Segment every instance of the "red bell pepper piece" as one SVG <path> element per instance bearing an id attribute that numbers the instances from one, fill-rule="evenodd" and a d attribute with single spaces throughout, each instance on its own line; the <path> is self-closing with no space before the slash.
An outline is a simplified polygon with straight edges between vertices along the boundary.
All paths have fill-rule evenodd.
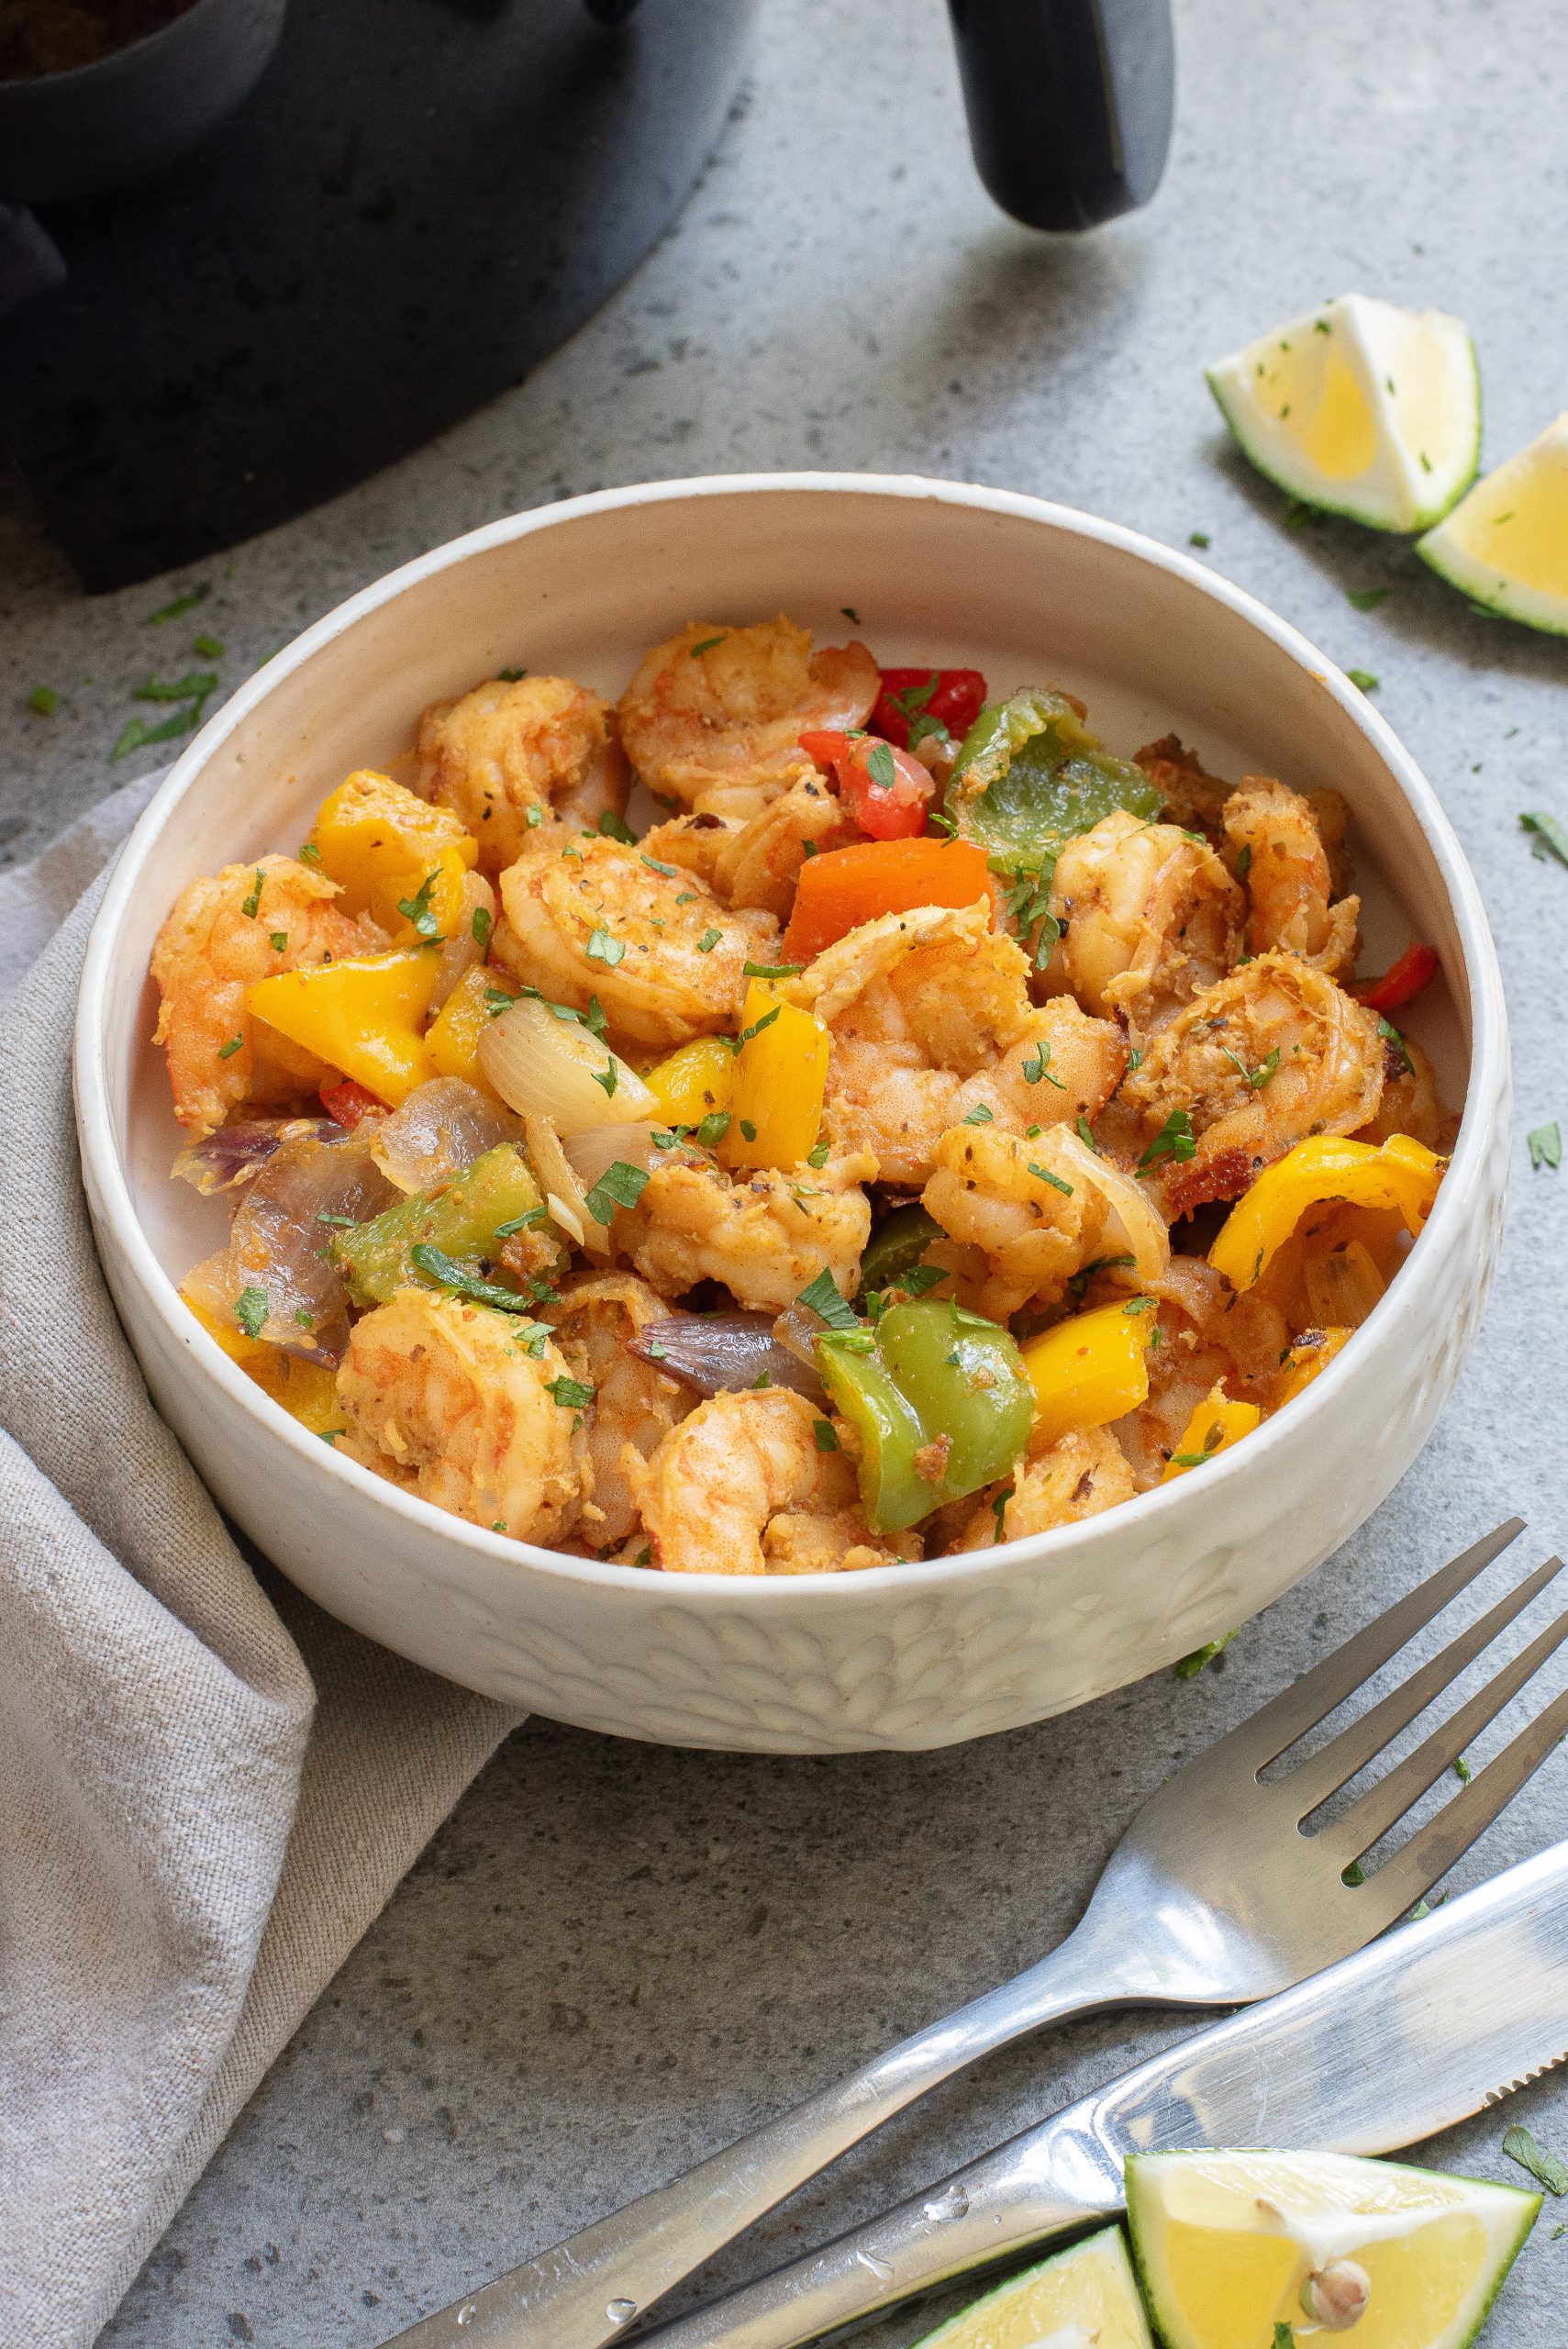
<path id="1" fill-rule="evenodd" d="M 800 747 L 819 765 L 834 770 L 841 800 L 864 833 L 882 841 L 910 838 L 923 833 L 935 785 L 929 771 L 908 752 L 875 737 L 815 729 L 800 735 Z"/>
<path id="2" fill-rule="evenodd" d="M 323 1106 L 334 1121 L 348 1130 L 356 1128 L 368 1112 L 384 1110 L 385 1104 L 359 1082 L 345 1078 L 324 1083 L 319 1089 L 319 1097 Z"/>
<path id="3" fill-rule="evenodd" d="M 1440 961 L 1435 950 L 1424 944 L 1411 943 L 1381 977 L 1353 985 L 1349 991 L 1360 1002 L 1383 1016 L 1407 1005 L 1421 993 L 1438 974 Z"/>
<path id="4" fill-rule="evenodd" d="M 869 722 L 872 729 L 900 748 L 909 748 L 912 724 L 917 742 L 938 725 L 956 741 L 962 740 L 977 717 L 985 698 L 985 678 L 978 671 L 957 669 L 884 668 L 882 672 L 882 691 Z"/>

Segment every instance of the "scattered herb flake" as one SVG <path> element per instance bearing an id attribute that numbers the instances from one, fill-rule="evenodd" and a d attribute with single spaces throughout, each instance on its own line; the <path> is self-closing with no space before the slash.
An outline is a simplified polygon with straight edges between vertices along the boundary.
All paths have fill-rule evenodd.
<path id="1" fill-rule="evenodd" d="M 493 914 L 484 906 L 476 906 L 473 912 L 471 925 L 472 936 L 483 952 L 487 950 L 494 927 Z"/>
<path id="2" fill-rule="evenodd" d="M 722 933 L 718 929 L 710 928 L 697 942 L 696 949 L 698 952 L 706 954 L 711 952 L 721 941 Z"/>
<path id="3" fill-rule="evenodd" d="M 314 842 L 307 841 L 300 846 L 298 852 L 299 859 L 311 864 L 319 867 L 322 862 L 319 849 Z"/>
<path id="4" fill-rule="evenodd" d="M 1522 812 L 1518 818 L 1520 827 L 1532 834 L 1532 853 L 1542 859 L 1552 857 L 1568 867 L 1568 829 L 1558 818 L 1549 812 Z"/>
<path id="5" fill-rule="evenodd" d="M 642 852 L 639 861 L 646 866 L 665 877 L 678 877 L 680 870 L 677 866 L 663 863 Z"/>
<path id="6" fill-rule="evenodd" d="M 1168 1161 L 1185 1162 L 1195 1158 L 1197 1144 L 1192 1131 L 1190 1114 L 1184 1109 L 1176 1109 L 1170 1114 L 1160 1132 L 1144 1151 L 1138 1162 L 1137 1172 L 1141 1174 Z"/>
<path id="7" fill-rule="evenodd" d="M 1456 1758 L 1452 1765 L 1454 1775 L 1462 1784 L 1470 1784 L 1473 1776 L 1473 1771 L 1466 1757 L 1462 1754 Z"/>
<path id="8" fill-rule="evenodd" d="M 440 1249 L 428 1242 L 414 1242 L 409 1251 L 410 1261 L 429 1283 L 487 1307 L 515 1314 L 527 1313 L 528 1302 L 506 1287 L 484 1280 Z M 519 1334 L 536 1336 L 541 1331 L 546 1339 L 551 1334 L 545 1325 L 529 1325 Z"/>
<path id="9" fill-rule="evenodd" d="M 702 640 L 690 648 L 690 657 L 695 658 L 717 647 L 726 640 L 724 634 L 718 634 Z"/>
<path id="10" fill-rule="evenodd" d="M 615 1160 L 585 1196 L 585 1204 L 595 1221 L 607 1226 L 617 1208 L 636 1208 L 651 1178 L 647 1171 L 626 1161 Z"/>
<path id="11" fill-rule="evenodd" d="M 965 1115 L 962 1122 L 976 1126 L 994 1121 L 994 1111 L 985 1102 L 977 1102 Z"/>
<path id="12" fill-rule="evenodd" d="M 717 1109 L 705 1115 L 695 1130 L 695 1141 L 700 1147 L 709 1150 L 715 1148 L 728 1131 L 731 1119 L 731 1112 Z"/>
<path id="13" fill-rule="evenodd" d="M 1173 1668 L 1174 1676 L 1184 1680 L 1195 1678 L 1219 1656 L 1239 1635 L 1239 1628 L 1206 1644 L 1181 1659 Z"/>
<path id="14" fill-rule="evenodd" d="M 1502 2142 L 1502 2152 L 1524 2169 L 1557 2198 L 1568 2195 L 1568 2168 L 1553 2154 L 1542 2149 L 1528 2128 L 1516 2124 L 1508 2130 Z"/>
<path id="15" fill-rule="evenodd" d="M 28 707 L 36 714 L 46 717 L 53 715 L 58 707 L 60 696 L 56 690 L 46 685 L 38 685 L 28 696 Z"/>
<path id="16" fill-rule="evenodd" d="M 857 1332 L 862 1326 L 857 1316 L 840 1290 L 830 1269 L 825 1266 L 809 1285 L 799 1293 L 798 1300 L 828 1324 L 829 1328 L 841 1332 Z"/>
<path id="17" fill-rule="evenodd" d="M 595 1389 L 593 1386 L 563 1375 L 546 1383 L 546 1389 L 559 1407 L 578 1411 L 584 1408 L 594 1400 Z"/>
<path id="18" fill-rule="evenodd" d="M 796 974 L 806 967 L 803 963 L 783 963 L 775 965 L 766 965 L 748 960 L 743 965 L 743 976 L 766 980 L 774 980 Z"/>
<path id="19" fill-rule="evenodd" d="M 1361 591 L 1348 591 L 1348 601 L 1360 611 L 1369 612 L 1376 608 L 1387 596 L 1390 591 L 1387 586 L 1379 586 Z"/>
<path id="20" fill-rule="evenodd" d="M 176 710 L 171 717 L 155 725 L 137 717 L 130 719 L 117 740 L 109 754 L 111 763 L 141 748 L 175 738 L 194 729 L 199 720 L 200 706 L 193 702 Z"/>
<path id="21" fill-rule="evenodd" d="M 432 869 L 425 877 L 418 889 L 410 899 L 397 901 L 397 910 L 411 923 L 421 941 L 435 943 L 441 936 L 439 918 L 431 907 L 431 893 L 438 875 L 438 869 Z"/>
<path id="22" fill-rule="evenodd" d="M 253 918 L 258 917 L 264 880 L 263 868 L 258 865 L 255 869 L 253 886 L 242 905 L 241 911 L 247 918 Z"/>
<path id="23" fill-rule="evenodd" d="M 808 1152 L 805 1163 L 816 1170 L 820 1171 L 826 1166 L 830 1152 L 830 1145 L 826 1140 L 819 1142 Z"/>
<path id="24" fill-rule="evenodd" d="M 252 1340 L 257 1339 L 267 1319 L 269 1307 L 267 1292 L 261 1286 L 248 1286 L 240 1291 L 235 1304 L 235 1318 L 242 1331 Z"/>
<path id="25" fill-rule="evenodd" d="M 1246 842 L 1238 852 L 1235 863 L 1235 873 L 1238 880 L 1244 880 L 1249 873 L 1252 860 L 1252 848 L 1251 842 Z"/>
<path id="26" fill-rule="evenodd" d="M 1378 1014 L 1377 1031 L 1381 1041 L 1397 1052 L 1407 1074 L 1414 1075 L 1414 1066 L 1402 1033 L 1384 1015 Z M 1277 1050 L 1274 1056 L 1277 1063 Z"/>
<path id="27" fill-rule="evenodd" d="M 591 933 L 586 949 L 587 958 L 598 960 L 610 967 L 617 966 L 623 959 L 626 952 L 625 944 L 602 928 L 595 928 Z"/>
<path id="28" fill-rule="evenodd" d="M 270 934 L 269 941 L 272 949 L 280 953 L 285 951 L 288 943 L 288 933 L 284 931 L 274 931 Z"/>
<path id="29" fill-rule="evenodd" d="M 851 620 L 852 624 L 858 626 L 862 624 L 859 613 L 852 607 L 847 606 L 840 607 L 842 616 Z"/>
<path id="30" fill-rule="evenodd" d="M 1051 1074 L 1049 1066 L 1051 1052 L 1050 1042 L 1042 1040 L 1038 1041 L 1033 1052 L 1025 1057 L 1021 1064 L 1023 1076 L 1028 1084 L 1034 1085 L 1043 1080 L 1050 1082 L 1058 1089 L 1065 1089 L 1063 1081 Z"/>
<path id="31" fill-rule="evenodd" d="M 1341 1881 L 1350 1888 L 1357 1888 L 1366 1882 L 1365 1871 L 1359 1861 L 1352 1861 L 1341 1873 Z"/>
<path id="32" fill-rule="evenodd" d="M 1345 672 L 1349 681 L 1363 694 L 1369 695 L 1379 689 L 1380 680 L 1376 674 L 1363 669 L 1351 667 Z"/>
<path id="33" fill-rule="evenodd" d="M 510 683 L 519 681 L 527 676 L 528 671 L 522 667 L 505 667 L 496 672 L 496 681 Z"/>
<path id="34" fill-rule="evenodd" d="M 1211 545 L 1211 538 L 1209 533 L 1200 530 L 1194 530 L 1188 533 L 1188 543 L 1195 548 L 1207 551 Z"/>
<path id="35" fill-rule="evenodd" d="M 1562 1165 L 1562 1147 L 1561 1127 L 1557 1120 L 1529 1131 L 1528 1142 L 1532 1171 L 1539 1171 L 1543 1168 L 1556 1170 Z"/>
<path id="36" fill-rule="evenodd" d="M 783 1006 L 775 1004 L 771 1009 L 760 1016 L 758 1019 L 741 1030 L 731 1045 L 731 1052 L 738 1055 L 743 1046 L 778 1020 L 782 1013 Z"/>
<path id="37" fill-rule="evenodd" d="M 1074 1196 L 1074 1186 L 1050 1170 L 1037 1163 L 1029 1162 L 1028 1170 L 1030 1175 L 1044 1182 L 1063 1195 L 1070 1197 Z"/>
<path id="38" fill-rule="evenodd" d="M 160 703 L 194 701 L 203 705 L 219 681 L 213 672 L 190 672 L 178 680 L 165 681 L 153 674 L 133 691 L 132 699 Z"/>
<path id="39" fill-rule="evenodd" d="M 1006 1504 L 1014 1496 L 1015 1488 L 1011 1484 L 999 1490 L 994 1497 L 991 1506 L 994 1518 L 995 1542 L 1000 1542 L 1004 1539 L 1005 1519 Z"/>
<path id="40" fill-rule="evenodd" d="M 147 617 L 147 625 L 164 625 L 182 616 L 205 601 L 210 593 L 210 583 L 201 583 L 182 594 Z"/>
<path id="41" fill-rule="evenodd" d="M 1097 1155 L 1098 1147 L 1095 1140 L 1089 1119 L 1085 1115 L 1080 1114 L 1075 1121 L 1076 1130 L 1079 1137 L 1088 1148 Z"/>
<path id="42" fill-rule="evenodd" d="M 814 1420 L 814 1432 L 817 1451 L 820 1453 L 835 1453 L 840 1449 L 840 1442 L 830 1421 L 820 1418 Z"/>
<path id="43" fill-rule="evenodd" d="M 240 1050 L 244 1042 L 244 1035 L 239 1033 L 217 1049 L 217 1057 L 221 1060 L 226 1060 Z"/>
<path id="44" fill-rule="evenodd" d="M 865 765 L 867 774 L 873 785 L 881 790 L 891 791 L 895 785 L 897 771 L 891 746 L 884 741 L 877 740 L 866 755 Z"/>

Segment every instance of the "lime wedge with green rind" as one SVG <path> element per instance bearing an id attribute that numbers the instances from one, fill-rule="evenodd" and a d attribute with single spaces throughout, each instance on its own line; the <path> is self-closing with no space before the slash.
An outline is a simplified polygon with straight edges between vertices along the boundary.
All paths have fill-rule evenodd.
<path id="1" fill-rule="evenodd" d="M 1295 497 L 1385 531 L 1416 532 L 1436 525 L 1474 479 L 1479 461 L 1482 407 L 1474 347 L 1462 321 L 1439 311 L 1417 312 L 1352 293 L 1271 331 L 1207 371 L 1207 382 L 1238 443 L 1257 468 Z"/>
<path id="2" fill-rule="evenodd" d="M 1012 2278 L 960 2312 L 914 2345 L 915 2349 L 1154 2349 L 1121 2230 L 1114 2226 L 1104 2229 Z"/>
<path id="3" fill-rule="evenodd" d="M 1286 2326 L 1296 2343 L 1341 2336 L 1359 2349 L 1466 2349 L 1481 2331 L 1501 2284 L 1530 2230 L 1542 2198 L 1527 2190 L 1336 2154 L 1218 2151 L 1132 2155 L 1125 2165 L 1128 2208 L 1138 2274 L 1163 2349 L 1265 2349 Z M 1339 2296 L 1339 2324 L 1321 2328 L 1325 2293 Z M 1346 2293 L 1363 2305 L 1346 2326 Z"/>
<path id="4" fill-rule="evenodd" d="M 1446 518 L 1417 542 L 1416 552 L 1435 571 L 1485 609 L 1549 633 L 1568 635 L 1568 414 L 1562 414 L 1522 451 L 1477 483 Z"/>

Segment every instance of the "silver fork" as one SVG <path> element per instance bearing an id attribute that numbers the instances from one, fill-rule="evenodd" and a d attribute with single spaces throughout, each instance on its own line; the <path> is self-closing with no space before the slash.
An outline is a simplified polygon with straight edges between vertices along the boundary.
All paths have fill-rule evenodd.
<path id="1" fill-rule="evenodd" d="M 598 2349 L 776 2202 L 916 2099 L 987 2054 L 1049 2023 L 1106 2007 L 1232 2005 L 1274 1994 L 1362 1946 L 1406 1913 L 1506 1806 L 1568 1725 L 1568 1698 L 1560 1699 L 1369 1878 L 1356 1865 L 1451 1765 L 1568 1636 L 1566 1611 L 1320 1833 L 1304 1834 L 1301 1824 L 1362 1772 L 1562 1571 L 1553 1556 L 1316 1753 L 1268 1784 L 1259 1775 L 1360 1688 L 1518 1536 L 1523 1520 L 1512 1518 L 1438 1572 L 1159 1788 L 1139 1811 L 1108 1862 L 1077 1928 L 1040 1962 L 655 2190 L 396 2336 L 398 2349 Z"/>

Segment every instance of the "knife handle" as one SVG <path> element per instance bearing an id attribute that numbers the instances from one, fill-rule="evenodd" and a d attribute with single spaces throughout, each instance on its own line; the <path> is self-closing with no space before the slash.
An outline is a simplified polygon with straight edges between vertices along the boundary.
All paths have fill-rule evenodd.
<path id="1" fill-rule="evenodd" d="M 384 2349 L 599 2349 L 731 2239 L 831 2161 L 934 2086 L 991 2052 L 1051 2021 L 1150 1994 L 1126 1945 L 1111 1945 L 1103 1928 L 1087 1919 L 1059 1947 L 1024 1973 L 923 2030 L 696 2166 L 395 2336 Z M 861 2290 L 876 2277 L 862 2266 L 855 2270 Z"/>
<path id="2" fill-rule="evenodd" d="M 789 2349 L 969 2270 L 1120 2210 L 1125 2203 L 1120 2164 L 1093 2132 L 1093 2099 L 1059 2114 L 852 2232 L 731 2293 L 639 2336 L 635 2349 Z"/>

